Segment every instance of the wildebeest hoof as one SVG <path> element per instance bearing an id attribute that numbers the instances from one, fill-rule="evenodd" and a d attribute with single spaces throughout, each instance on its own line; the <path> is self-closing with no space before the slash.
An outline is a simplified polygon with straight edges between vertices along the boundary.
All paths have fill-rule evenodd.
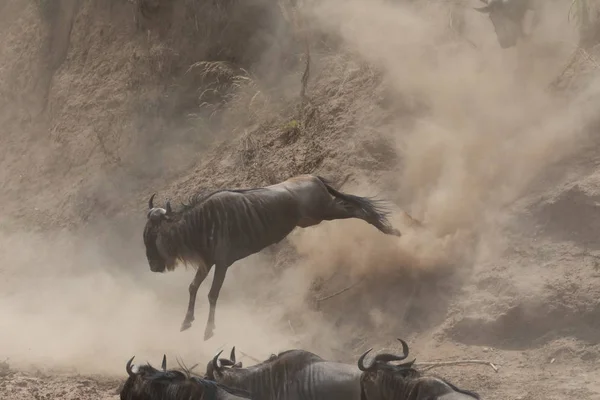
<path id="1" fill-rule="evenodd" d="M 206 330 L 204 336 L 204 341 L 206 341 L 212 337 L 213 337 L 213 331 L 211 328 L 210 330 Z"/>
<path id="2" fill-rule="evenodd" d="M 182 324 L 180 330 L 180 332 L 182 332 L 190 328 L 192 325 L 191 321 L 187 320 L 185 320 Z"/>

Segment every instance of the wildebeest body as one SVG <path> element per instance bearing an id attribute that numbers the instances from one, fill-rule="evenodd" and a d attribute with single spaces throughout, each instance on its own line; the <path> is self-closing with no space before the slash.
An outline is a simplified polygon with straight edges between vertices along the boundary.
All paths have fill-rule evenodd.
<path id="1" fill-rule="evenodd" d="M 152 272 L 161 272 L 174 269 L 178 261 L 193 264 L 198 270 L 189 287 L 189 300 L 188 309 L 181 330 L 189 329 L 194 318 L 195 301 L 198 288 L 215 264 L 215 272 L 212 285 L 208 296 L 210 309 L 204 337 L 205 341 L 213 335 L 216 304 L 227 270 L 231 264 L 282 240 L 296 227 L 306 228 L 328 220 L 355 218 L 362 219 L 386 234 L 400 236 L 400 232 L 391 226 L 379 201 L 340 192 L 336 190 L 323 178 L 312 175 L 301 175 L 271 186 L 248 189 L 226 189 L 196 196 L 179 211 L 173 211 L 168 201 L 165 209 L 153 206 L 154 194 L 149 201 L 148 219 L 144 232 L 146 255 Z"/>
<path id="2" fill-rule="evenodd" d="M 206 378 L 234 388 L 247 391 L 254 397 L 266 400 L 362 400 L 360 379 L 363 372 L 354 364 L 348 364 L 326 360 L 311 352 L 297 349 L 285 351 L 259 364 L 245 368 L 235 362 L 235 348 L 232 348 L 231 360 L 220 359 L 221 367 L 217 362 L 220 351 L 206 367 Z M 408 354 L 408 345 L 400 339 L 405 355 L 400 356 L 388 354 L 378 354 L 374 360 L 404 360 Z M 224 369 L 224 365 L 233 367 Z"/>
<path id="3" fill-rule="evenodd" d="M 360 384 L 359 379 L 362 372 L 354 365 L 328 361 L 310 352 L 302 350 L 288 350 L 262 363 L 245 368 L 232 368 L 224 369 L 216 365 L 216 357 L 208 364 L 206 378 L 237 389 L 248 391 L 252 397 L 267 400 L 360 400 Z"/>
<path id="4" fill-rule="evenodd" d="M 257 189 L 245 192 L 225 191 L 216 193 L 191 212 L 184 212 L 181 216 L 181 222 L 173 225 L 174 234 L 167 238 L 170 249 L 181 245 L 180 259 L 187 260 L 201 256 L 206 265 L 219 264 L 230 264 L 257 252 L 270 245 L 278 242 L 293 230 L 301 216 L 290 194 L 284 193 L 276 196 L 270 191 Z"/>

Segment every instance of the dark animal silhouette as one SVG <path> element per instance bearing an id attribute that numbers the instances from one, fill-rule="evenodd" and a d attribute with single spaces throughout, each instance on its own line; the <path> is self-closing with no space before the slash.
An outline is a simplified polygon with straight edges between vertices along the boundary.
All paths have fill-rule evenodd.
<path id="1" fill-rule="evenodd" d="M 389 223 L 381 201 L 343 193 L 336 190 L 323 178 L 312 175 L 300 175 L 271 186 L 247 189 L 225 189 L 195 196 L 178 211 L 173 211 L 168 201 L 165 208 L 153 207 L 154 195 L 150 198 L 146 224 L 143 235 L 150 271 L 163 272 L 174 269 L 178 261 L 192 264 L 198 269 L 189 287 L 189 303 L 186 315 L 181 327 L 181 331 L 188 329 L 194 320 L 195 299 L 198 289 L 214 264 L 215 271 L 208 297 L 210 308 L 204 336 L 204 341 L 213 336 L 216 304 L 228 269 L 235 261 L 242 259 L 284 239 L 296 227 L 310 227 L 325 221 L 353 218 L 362 219 L 386 234 L 400 236 L 400 232 Z"/>
<path id="2" fill-rule="evenodd" d="M 481 399 L 477 393 L 459 388 L 444 379 L 434 376 L 425 376 L 413 368 L 414 361 L 397 365 L 388 364 L 394 359 L 377 358 L 368 366 L 363 365 L 366 355 L 373 349 L 369 349 L 358 359 L 358 368 L 363 371 L 360 378 L 361 386 L 361 400 L 477 400 Z M 404 355 L 408 356 L 408 351 L 404 351 Z"/>
<path id="3" fill-rule="evenodd" d="M 162 362 L 162 370 L 157 370 L 149 364 L 137 366 L 132 365 L 133 357 L 127 362 L 126 369 L 128 377 L 120 393 L 120 400 L 243 400 L 251 398 L 249 392 L 229 388 L 223 385 L 191 375 L 189 370 L 185 368 L 183 372 L 176 370 L 166 370 L 166 355 Z"/>
<path id="4" fill-rule="evenodd" d="M 326 360 L 311 352 L 297 349 L 289 350 L 270 356 L 266 361 L 243 369 L 240 364 L 235 362 L 235 347 L 229 360 L 219 359 L 220 351 L 207 365 L 205 378 L 231 387 L 248 391 L 253 397 L 265 400 L 361 400 L 360 378 L 362 373 L 355 364 L 348 364 Z M 376 360 L 403 360 L 408 355 L 402 356 L 387 354 L 378 354 Z M 408 351 L 406 343 L 399 339 L 404 348 Z"/>
<path id="5" fill-rule="evenodd" d="M 479 0 L 487 5 L 474 9 L 489 15 L 495 31 L 499 45 L 504 49 L 512 47 L 516 45 L 518 40 L 525 37 L 523 26 L 525 20 L 525 16 L 528 10 L 534 11 L 534 15 L 532 23 L 535 27 L 539 22 L 538 3 L 534 0 Z M 551 0 L 541 0 L 545 2 Z"/>

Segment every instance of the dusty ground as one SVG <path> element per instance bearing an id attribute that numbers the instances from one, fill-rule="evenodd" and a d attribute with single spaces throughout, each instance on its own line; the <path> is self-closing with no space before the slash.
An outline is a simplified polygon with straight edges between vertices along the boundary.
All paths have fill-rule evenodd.
<path id="1" fill-rule="evenodd" d="M 576 50 L 578 32 L 565 16 L 571 1 L 553 2 L 536 37 L 516 49 L 500 50 L 488 20 L 470 10 L 471 1 L 456 1 L 457 9 L 424 2 L 305 1 L 302 21 L 282 2 L 280 8 L 258 0 L 247 7 L 233 1 L 222 7 L 191 0 L 156 2 L 160 7 L 143 17 L 134 2 L 87 0 L 36 1 L 8 0 L 0 3 L 0 172 L 3 215 L 0 224 L 0 362 L 0 399 L 114 399 L 124 377 L 127 358 L 158 364 L 164 352 L 174 366 L 176 355 L 201 367 L 220 349 L 236 349 L 259 359 L 286 348 L 301 347 L 349 363 L 370 346 L 380 351 L 397 349 L 396 336 L 406 339 L 417 361 L 479 359 L 495 363 L 499 371 L 480 365 L 437 368 L 435 372 L 492 400 L 600 399 L 600 213 L 600 158 L 598 154 L 598 49 Z M 265 185 L 295 174 L 314 172 L 334 179 L 348 192 L 384 197 L 396 204 L 392 220 L 405 233 L 401 239 L 384 237 L 360 221 L 339 221 L 296 232 L 275 248 L 239 262 L 229 272 L 219 300 L 216 337 L 202 342 L 210 275 L 199 291 L 194 327 L 180 334 L 191 270 L 157 276 L 149 272 L 140 238 L 149 194 L 158 191 L 157 201 L 179 200 L 201 187 Z M 305 37 L 310 42 L 311 62 L 305 99 L 300 99 L 301 77 L 305 70 Z M 424 228 L 411 226 L 402 209 L 424 222 Z"/>

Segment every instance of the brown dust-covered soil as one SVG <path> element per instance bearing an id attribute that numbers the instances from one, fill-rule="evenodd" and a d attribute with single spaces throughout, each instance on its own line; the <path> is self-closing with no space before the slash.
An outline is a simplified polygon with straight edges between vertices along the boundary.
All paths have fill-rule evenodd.
<path id="1" fill-rule="evenodd" d="M 129 357 L 158 366 L 164 353 L 173 367 L 177 356 L 200 372 L 217 351 L 235 346 L 245 366 L 288 348 L 304 348 L 331 359 L 352 363 L 371 346 L 378 351 L 398 351 L 397 337 L 407 340 L 417 362 L 477 359 L 492 362 L 499 371 L 484 365 L 444 366 L 431 371 L 490 400 L 600 399 L 600 158 L 598 154 L 600 51 L 586 34 L 586 49 L 578 48 L 579 34 L 567 17 L 571 1 L 550 1 L 536 33 L 516 48 L 500 50 L 488 18 L 471 10 L 475 2 L 328 0 L 299 2 L 294 10 L 287 2 L 241 2 L 81 0 L 39 1 L 9 0 L 0 3 L 0 142 L 3 216 L 0 220 L 0 399 L 117 399 Z M 388 238 L 361 221 L 336 221 L 294 231 L 285 241 L 231 266 L 218 302 L 215 337 L 202 342 L 211 274 L 199 289 L 194 326 L 180 333 L 192 272 L 182 267 L 169 274 L 150 274 L 141 238 L 149 195 L 157 191 L 157 204 L 171 199 L 174 205 L 199 189 L 267 185 L 304 172 L 330 177 L 343 192 L 386 198 L 393 203 L 391 219 L 404 236 Z M 306 70 L 306 43 L 310 51 L 310 70 Z M 413 224 L 404 211 L 423 223 Z M 303 75 L 308 81 L 301 97 Z"/>

